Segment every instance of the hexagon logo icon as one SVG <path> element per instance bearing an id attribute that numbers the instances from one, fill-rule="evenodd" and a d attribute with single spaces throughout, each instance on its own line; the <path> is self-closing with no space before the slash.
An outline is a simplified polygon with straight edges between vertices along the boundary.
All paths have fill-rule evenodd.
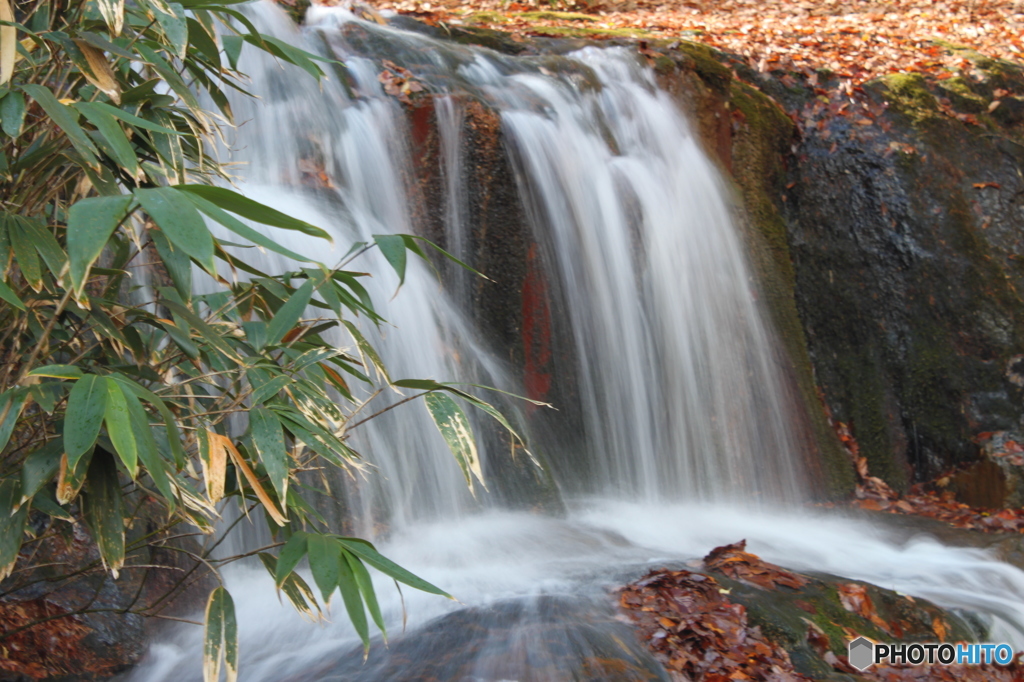
<path id="1" fill-rule="evenodd" d="M 874 643 L 863 637 L 859 637 L 849 642 L 848 647 L 848 659 L 850 664 L 859 670 L 863 671 L 873 664 L 874 660 Z"/>

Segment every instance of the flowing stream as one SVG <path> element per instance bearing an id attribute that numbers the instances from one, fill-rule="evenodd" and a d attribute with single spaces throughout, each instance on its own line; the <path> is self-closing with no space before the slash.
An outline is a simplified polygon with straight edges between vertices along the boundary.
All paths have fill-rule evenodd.
<path id="1" fill-rule="evenodd" d="M 302 33 L 274 5 L 257 3 L 248 10 L 260 29 L 346 64 L 321 84 L 250 49 L 241 59 L 261 100 L 235 104 L 239 127 L 222 152 L 238 165 L 239 185 L 248 195 L 330 230 L 337 241 L 333 254 L 309 237 L 276 234 L 290 248 L 334 264 L 353 243 L 380 233 L 414 233 L 412 132 L 399 102 L 384 92 L 378 78 L 383 57 L 412 69 L 433 94 L 443 185 L 445 243 L 458 256 L 468 256 L 471 233 L 465 107 L 482 103 L 498 117 L 523 214 L 538 244 L 565 323 L 576 379 L 582 432 L 571 455 L 534 443 L 551 463 L 555 483 L 542 471 L 527 474 L 521 487 L 470 495 L 461 472 L 420 405 L 404 406 L 357 429 L 355 446 L 372 466 L 365 474 L 331 484 L 338 500 L 331 516 L 340 528 L 378 540 L 385 555 L 457 596 L 459 604 L 405 589 L 406 634 L 402 632 L 403 603 L 389 581 L 376 584 L 394 642 L 386 653 L 379 640 L 365 665 L 339 603 L 329 624 L 308 624 L 274 595 L 272 582 L 259 565 L 235 566 L 225 576 L 239 612 L 243 681 L 384 679 L 573 680 L 559 660 L 607 654 L 612 641 L 655 677 L 662 674 L 615 619 L 603 590 L 654 566 L 675 565 L 704 555 L 713 547 L 746 538 L 751 551 L 791 568 L 838 574 L 979 613 L 992 625 L 991 639 L 1024 646 L 1024 573 L 979 550 L 947 547 L 925 537 L 904 541 L 867 522 L 798 508 L 810 487 L 803 444 L 793 434 L 794 408 L 782 377 L 780 356 L 756 303 L 756 290 L 731 215 L 725 187 L 672 99 L 656 87 L 652 72 L 625 48 L 587 48 L 559 57 L 510 57 L 360 20 L 340 9 L 314 8 Z M 429 269 L 414 262 L 402 289 L 386 264 L 372 251 L 351 266 L 372 271 L 371 295 L 391 325 L 378 332 L 366 325 L 393 378 L 417 377 L 490 384 L 516 392 L 515 374 L 484 342 L 471 317 L 472 276 L 456 274 L 442 291 Z M 164 633 L 128 680 L 200 680 L 201 629 L 182 625 Z M 560 502 L 550 514 L 520 511 L 542 490 L 555 489 Z M 275 256 L 247 251 L 246 258 L 278 272 L 289 266 Z M 506 453 L 492 444 L 480 453 L 490 471 Z M 242 532 L 229 551 L 250 547 L 261 538 Z"/>

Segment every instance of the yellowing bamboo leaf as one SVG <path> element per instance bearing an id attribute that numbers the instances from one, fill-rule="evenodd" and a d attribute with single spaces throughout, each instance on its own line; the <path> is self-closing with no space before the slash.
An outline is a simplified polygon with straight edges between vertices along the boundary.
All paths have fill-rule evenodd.
<path id="1" fill-rule="evenodd" d="M 0 27 L 0 85 L 8 83 L 12 76 L 17 54 L 16 27 L 4 25 Z M 0 20 L 14 22 L 13 11 L 9 0 L 0 0 Z"/>
<path id="2" fill-rule="evenodd" d="M 210 434 L 211 444 L 214 440 L 219 442 L 219 446 L 226 449 L 236 467 L 244 476 L 254 490 L 257 497 L 275 522 L 282 526 L 286 525 L 287 519 L 283 512 L 279 511 L 272 500 L 266 493 L 255 474 L 230 439 L 219 434 Z"/>
<path id="3" fill-rule="evenodd" d="M 113 100 L 115 104 L 120 104 L 120 90 L 114 72 L 102 51 L 84 41 L 74 41 L 85 57 L 90 70 L 81 72 L 86 79 Z"/>
<path id="4" fill-rule="evenodd" d="M 223 497 L 226 477 L 226 468 L 228 452 L 222 441 L 217 438 L 218 434 L 205 430 L 200 432 L 200 454 L 203 466 L 204 476 L 207 494 L 211 503 L 215 504 Z"/>
<path id="5" fill-rule="evenodd" d="M 114 36 L 119 36 L 123 27 L 124 11 L 124 0 L 98 0 L 98 5 L 101 13 L 104 19 Z"/>
<path id="6" fill-rule="evenodd" d="M 227 682 L 236 682 L 238 672 L 238 656 L 237 623 L 233 601 L 229 593 L 223 587 L 219 586 L 211 592 L 207 605 L 204 632 L 204 653 L 203 670 L 204 682 L 219 682 L 222 660 L 226 669 Z"/>

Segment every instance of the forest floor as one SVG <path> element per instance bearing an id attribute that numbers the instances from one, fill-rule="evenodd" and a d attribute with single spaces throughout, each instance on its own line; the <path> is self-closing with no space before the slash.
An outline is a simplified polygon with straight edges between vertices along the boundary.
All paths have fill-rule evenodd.
<path id="1" fill-rule="evenodd" d="M 374 8 L 414 15 L 432 24 L 469 24 L 528 36 L 577 31 L 593 38 L 634 37 L 656 39 L 685 39 L 704 43 L 745 58 L 758 71 L 826 69 L 857 84 L 888 73 L 906 71 L 931 73 L 940 78 L 954 76 L 962 66 L 963 56 L 947 54 L 943 42 L 973 48 L 991 57 L 1024 62 L 1024 0 L 807 0 L 795 2 L 766 0 L 370 0 Z"/>

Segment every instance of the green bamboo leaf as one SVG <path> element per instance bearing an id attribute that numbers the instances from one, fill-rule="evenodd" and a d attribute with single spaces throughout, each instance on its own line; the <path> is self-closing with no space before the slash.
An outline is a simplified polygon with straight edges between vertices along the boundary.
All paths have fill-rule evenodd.
<path id="1" fill-rule="evenodd" d="M 121 491 L 117 469 L 112 456 L 101 449 L 97 449 L 88 470 L 83 502 L 85 519 L 92 532 L 94 540 L 99 548 L 102 561 L 116 579 L 123 565 L 125 555 L 124 532 L 124 516 Z"/>
<path id="2" fill-rule="evenodd" d="M 24 96 L 21 92 L 15 91 L 10 91 L 0 102 L 0 122 L 2 122 L 2 130 L 10 137 L 16 139 L 20 134 L 24 121 L 26 109 L 26 104 Z"/>
<path id="3" fill-rule="evenodd" d="M 166 268 L 177 291 L 185 302 L 190 301 L 192 294 L 192 265 L 188 255 L 180 248 L 176 248 L 167 238 L 166 234 L 161 230 L 150 230 L 149 234 L 158 253 Z"/>
<path id="4" fill-rule="evenodd" d="M 275 346 L 280 343 L 284 336 L 295 327 L 309 303 L 316 285 L 313 280 L 307 280 L 304 284 L 298 288 L 278 310 L 270 321 L 267 328 L 267 346 Z"/>
<path id="5" fill-rule="evenodd" d="M 28 373 L 29 376 L 35 376 L 65 379 L 80 379 L 83 375 L 82 370 L 76 366 L 55 364 L 56 365 L 48 365 L 36 368 Z"/>
<path id="6" fill-rule="evenodd" d="M 115 161 L 128 172 L 131 177 L 137 180 L 141 177 L 141 172 L 136 151 L 116 119 L 104 109 L 87 102 L 81 102 L 73 105 L 89 122 L 93 124 L 110 146 Z"/>
<path id="7" fill-rule="evenodd" d="M 335 542 L 332 543 L 339 555 L 338 567 L 339 571 L 339 577 L 338 584 L 348 616 L 363 644 L 364 650 L 364 659 L 368 652 L 370 644 L 368 623 L 362 599 L 360 595 L 360 585 L 348 559 L 351 555 Z"/>
<path id="8" fill-rule="evenodd" d="M 342 537 L 337 540 L 347 549 L 367 563 L 391 578 L 425 592 L 454 599 L 449 594 L 391 561 L 376 551 L 372 544 L 358 538 Z"/>
<path id="9" fill-rule="evenodd" d="M 299 67 L 318 80 L 324 75 L 322 70 L 314 63 L 313 59 L 322 60 L 317 56 L 288 44 L 288 43 L 266 35 L 261 34 L 257 36 L 249 35 L 244 36 L 245 40 L 269 52 L 275 56 Z"/>
<path id="10" fill-rule="evenodd" d="M 181 444 L 181 435 L 177 424 L 177 420 L 160 397 L 127 377 L 113 372 L 110 377 L 119 382 L 140 399 L 148 402 L 156 408 L 164 422 L 167 433 L 166 439 L 174 458 L 176 465 L 180 468 L 185 468 L 185 454 Z M 130 410 L 133 403 L 129 402 Z"/>
<path id="11" fill-rule="evenodd" d="M 189 32 L 184 8 L 179 3 L 166 3 L 172 14 L 157 10 L 154 13 L 159 24 L 177 56 L 184 60 L 187 54 Z"/>
<path id="12" fill-rule="evenodd" d="M 63 450 L 63 444 L 62 439 L 58 437 L 50 441 L 27 456 L 22 464 L 21 473 L 21 504 L 35 496 L 38 491 L 55 476 L 58 470 Z"/>
<path id="13" fill-rule="evenodd" d="M 276 568 L 274 572 L 276 586 L 280 589 L 286 579 L 292 572 L 307 552 L 308 542 L 308 533 L 300 531 L 292 535 L 281 550 L 277 560 Z"/>
<path id="14" fill-rule="evenodd" d="M 67 242 L 71 280 L 76 296 L 81 297 L 89 271 L 116 229 L 126 217 L 132 201 L 131 196 L 107 196 L 88 198 L 78 201 L 68 211 Z"/>
<path id="15" fill-rule="evenodd" d="M 63 434 L 69 469 L 74 469 L 81 456 L 93 446 L 99 433 L 105 410 L 107 398 L 106 384 L 100 376 L 87 374 L 77 381 L 69 394 Z"/>
<path id="16" fill-rule="evenodd" d="M 263 407 L 256 407 L 249 412 L 251 434 L 254 445 L 261 461 L 266 469 L 268 476 L 282 503 L 286 502 L 289 473 L 289 457 L 285 445 L 282 426 L 275 414 Z"/>
<path id="17" fill-rule="evenodd" d="M 51 231 L 44 225 L 37 220 L 23 216 L 14 216 L 12 228 L 20 231 L 33 246 L 53 275 L 56 280 L 67 262 L 67 257 Z"/>
<path id="18" fill-rule="evenodd" d="M 142 42 L 138 42 L 135 48 L 146 61 L 182 100 L 188 108 L 194 111 L 203 110 L 195 96 L 174 68 L 154 50 Z"/>
<path id="19" fill-rule="evenodd" d="M 214 67 L 218 72 L 221 68 L 220 50 L 215 41 L 216 32 L 209 31 L 198 21 L 190 17 L 187 19 L 188 31 L 188 42 L 192 44 Z"/>
<path id="20" fill-rule="evenodd" d="M 78 123 L 78 112 L 60 103 L 50 90 L 46 86 L 35 84 L 26 84 L 21 87 L 26 92 L 38 103 L 54 123 L 62 129 L 75 149 L 79 152 L 86 164 L 95 170 L 101 168 L 98 159 L 99 152 L 95 145 Z"/>
<path id="21" fill-rule="evenodd" d="M 30 235 L 24 231 L 22 222 L 15 216 L 8 215 L 5 220 L 14 256 L 24 278 L 33 290 L 37 292 L 41 291 L 43 273 L 38 253 Z"/>
<path id="22" fill-rule="evenodd" d="M 237 70 L 238 61 L 242 47 L 245 43 L 244 39 L 240 36 L 234 35 L 226 35 L 222 37 L 222 42 L 226 56 L 232 69 Z"/>
<path id="23" fill-rule="evenodd" d="M 338 542 L 332 538 L 320 534 L 310 533 L 307 538 L 309 563 L 315 581 L 320 590 L 324 603 L 329 605 L 331 597 L 339 584 L 341 568 L 341 554 Z"/>
<path id="24" fill-rule="evenodd" d="M 334 242 L 327 232 L 309 223 L 294 218 L 272 208 L 259 203 L 231 190 L 214 186 L 189 184 L 187 185 L 176 185 L 175 189 L 201 197 L 222 209 L 262 224 L 300 232 L 325 239 L 330 242 Z"/>
<path id="25" fill-rule="evenodd" d="M 91 108 L 104 112 L 121 120 L 135 127 L 152 131 L 168 135 L 183 135 L 183 133 L 152 122 L 104 102 L 90 102 Z"/>
<path id="26" fill-rule="evenodd" d="M 203 668 L 204 682 L 219 682 L 221 666 L 225 668 L 227 682 L 236 682 L 238 674 L 238 657 L 237 624 L 234 603 L 228 591 L 223 586 L 219 586 L 211 592 L 206 608 L 204 632 L 204 653 Z"/>
<path id="27" fill-rule="evenodd" d="M 404 283 L 407 262 L 406 245 L 401 235 L 374 235 L 375 242 L 385 258 L 398 275 L 400 280 L 399 287 Z"/>
<path id="28" fill-rule="evenodd" d="M 439 393 L 429 393 L 424 398 L 427 409 L 434 422 L 456 459 L 472 491 L 474 476 L 486 489 L 474 437 L 471 426 L 462 409 L 449 396 Z"/>
<path id="29" fill-rule="evenodd" d="M 138 401 L 134 395 L 126 395 L 119 383 L 109 378 L 104 378 L 108 394 L 104 417 L 108 435 L 119 457 L 124 464 L 132 479 L 136 479 L 138 472 L 138 449 L 127 402 L 129 400 Z"/>
<path id="30" fill-rule="evenodd" d="M 343 549 L 343 554 L 351 570 L 359 591 L 374 622 L 382 634 L 386 646 L 387 643 L 387 635 L 383 617 L 368 570 L 359 557 L 347 550 Z"/>
<path id="31" fill-rule="evenodd" d="M 161 187 L 148 189 L 135 189 L 134 195 L 144 209 L 154 220 L 174 246 L 179 247 L 209 272 L 216 275 L 214 260 L 214 242 L 209 230 L 195 206 L 174 188 Z"/>
<path id="32" fill-rule="evenodd" d="M 5 448 L 9 440 L 29 396 L 29 389 L 25 387 L 19 387 L 7 391 L 0 396 L 0 415 L 4 416 L 0 424 L 0 452 Z"/>
<path id="33" fill-rule="evenodd" d="M 0 481 L 0 581 L 6 579 L 14 569 L 22 543 L 29 509 L 27 505 L 18 506 L 18 496 L 20 489 L 18 483 L 14 478 L 8 477 Z"/>
<path id="34" fill-rule="evenodd" d="M 25 305 L 17 295 L 7 284 L 0 280 L 0 298 L 16 308 L 25 312 L 26 308 Z"/>
<path id="35" fill-rule="evenodd" d="M 134 430 L 138 458 L 153 481 L 157 489 L 173 510 L 175 504 L 175 493 L 171 481 L 171 472 L 167 461 L 160 455 L 155 436 L 147 414 L 139 401 L 126 399 L 126 404 L 132 429 Z M 131 391 L 131 387 L 119 381 L 127 396 Z M 114 380 L 118 382 L 118 377 L 114 375 Z"/>
<path id="36" fill-rule="evenodd" d="M 277 242 L 245 224 L 215 204 L 196 193 L 190 191 L 185 194 L 196 206 L 201 211 L 209 217 L 240 236 L 260 246 L 300 262 L 315 262 L 281 246 Z"/>

